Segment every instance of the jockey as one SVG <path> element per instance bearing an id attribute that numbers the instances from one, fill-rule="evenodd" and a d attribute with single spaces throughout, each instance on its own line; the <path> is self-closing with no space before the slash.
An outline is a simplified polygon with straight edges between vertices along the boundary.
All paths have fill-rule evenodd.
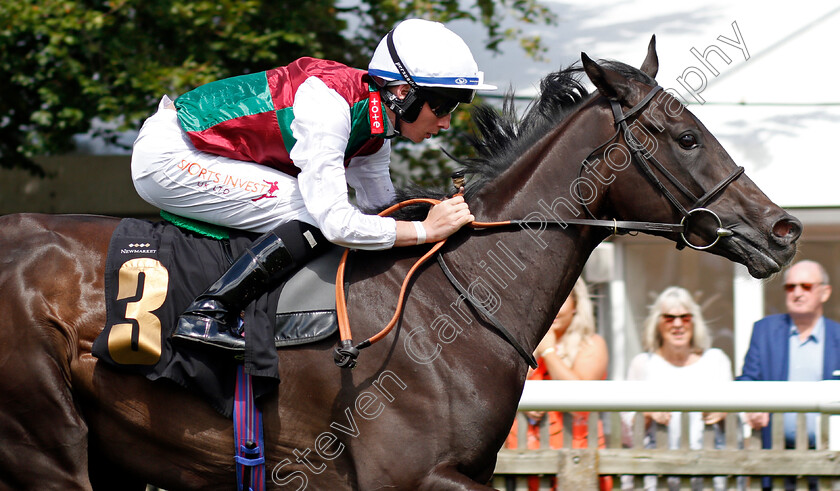
<path id="1" fill-rule="evenodd" d="M 239 332 L 238 320 L 242 309 L 298 265 L 321 253 L 330 242 L 349 248 L 377 250 L 444 239 L 475 219 L 460 195 L 436 204 L 423 222 L 406 222 L 360 212 L 389 204 L 395 197 L 389 171 L 391 138 L 398 135 L 418 143 L 450 127 L 450 116 L 460 102 L 471 103 L 476 90 L 489 90 L 465 41 L 440 23 L 412 18 L 399 24 L 380 41 L 366 72 L 331 61 L 303 57 L 283 67 L 208 83 L 178 97 L 173 103 L 164 95 L 157 112 L 145 122 L 134 145 L 131 167 L 135 189 L 145 201 L 170 213 L 226 227 L 263 233 L 242 256 L 180 315 L 176 336 L 214 338 L 223 331 Z M 354 187 L 358 208 L 349 203 L 347 185 Z"/>

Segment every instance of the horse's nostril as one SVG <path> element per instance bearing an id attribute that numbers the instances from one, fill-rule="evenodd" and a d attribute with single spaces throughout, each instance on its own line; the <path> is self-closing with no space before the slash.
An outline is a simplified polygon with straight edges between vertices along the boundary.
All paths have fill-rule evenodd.
<path id="1" fill-rule="evenodd" d="M 779 221 L 774 225 L 773 230 L 774 235 L 778 237 L 784 237 L 788 235 L 792 230 L 792 225 L 790 222 L 782 220 L 784 221 Z"/>
<path id="2" fill-rule="evenodd" d="M 794 218 L 788 218 L 782 219 L 776 222 L 773 227 L 773 233 L 776 237 L 791 240 L 791 241 L 795 240 L 800 236 L 802 228 L 800 222 Z"/>

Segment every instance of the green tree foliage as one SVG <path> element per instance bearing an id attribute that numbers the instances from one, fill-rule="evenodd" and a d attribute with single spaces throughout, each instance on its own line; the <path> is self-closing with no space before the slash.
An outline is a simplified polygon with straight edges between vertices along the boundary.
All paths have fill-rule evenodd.
<path id="1" fill-rule="evenodd" d="M 301 56 L 316 56 L 363 68 L 381 36 L 402 18 L 419 17 L 443 21 L 466 19 L 484 24 L 487 34 L 486 45 L 493 50 L 505 39 L 519 39 L 524 50 L 534 57 L 542 51 L 539 41 L 502 28 L 502 21 L 509 16 L 529 22 L 553 23 L 553 15 L 536 0 L 476 0 L 467 8 L 456 0 L 361 0 L 352 3 L 327 0 L 18 0 L 0 2 L 0 166 L 40 170 L 32 161 L 32 156 L 58 154 L 73 150 L 73 135 L 90 131 L 92 121 L 97 119 L 109 125 L 97 125 L 98 136 L 114 142 L 121 131 L 138 128 L 163 93 L 176 95 L 215 79 L 263 70 L 288 63 Z M 444 163 L 423 163 L 429 156 L 406 155 L 416 160 L 410 165 L 412 177 L 422 178 L 438 173 L 433 168 Z M 459 128 L 466 118 L 454 118 Z"/>

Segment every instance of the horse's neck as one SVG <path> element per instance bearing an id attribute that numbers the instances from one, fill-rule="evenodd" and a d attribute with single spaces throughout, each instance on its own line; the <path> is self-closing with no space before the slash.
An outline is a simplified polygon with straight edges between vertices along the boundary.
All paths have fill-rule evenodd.
<path id="1" fill-rule="evenodd" d="M 564 218 L 581 217 L 584 213 L 582 205 L 573 198 L 571 186 L 579 176 L 591 176 L 585 172 L 581 172 L 581 166 L 593 151 L 614 134 L 611 117 L 591 101 L 569 116 L 517 158 L 515 162 L 484 188 L 469 205 L 479 221 L 499 221 L 515 218 L 522 218 L 533 212 L 540 200 L 550 203 L 566 202 L 561 209 Z M 605 194 L 600 190 L 602 194 L 586 207 L 596 216 L 600 216 L 600 208 L 606 200 L 602 199 Z"/>
<path id="2" fill-rule="evenodd" d="M 601 239 L 592 231 L 583 231 L 574 225 L 563 229 L 558 226 L 549 226 L 540 233 L 537 226 L 533 229 L 512 227 L 471 237 L 446 256 L 449 263 L 457 268 L 456 274 L 466 286 L 471 296 L 494 313 L 501 323 L 511 330 L 526 349 L 533 350 L 545 334 L 557 312 L 579 276 L 588 257 Z"/>
<path id="3" fill-rule="evenodd" d="M 603 231 L 572 225 L 547 225 L 543 231 L 539 225 L 518 229 L 488 233 L 473 237 L 458 248 L 459 267 L 473 278 L 486 277 L 488 285 L 499 293 L 498 317 L 507 325 L 516 326 L 518 337 L 529 349 L 533 349 L 547 330 L 551 321 L 582 270 L 587 258 L 604 236 Z M 580 166 L 589 153 L 610 136 L 611 128 L 604 120 L 604 116 L 592 109 L 579 111 L 526 152 L 480 194 L 471 209 L 479 221 L 500 221 L 525 218 L 549 221 L 577 217 L 586 218 L 582 205 L 572 198 L 570 186 L 578 176 Z M 590 210 L 598 216 L 603 199 L 598 199 L 590 205 Z"/>

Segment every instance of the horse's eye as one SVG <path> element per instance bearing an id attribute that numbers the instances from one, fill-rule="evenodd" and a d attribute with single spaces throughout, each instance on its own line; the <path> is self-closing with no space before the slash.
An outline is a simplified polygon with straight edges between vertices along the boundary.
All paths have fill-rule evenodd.
<path id="1" fill-rule="evenodd" d="M 690 149 L 697 146 L 697 141 L 694 135 L 690 134 L 691 133 L 687 133 L 680 136 L 678 140 L 680 145 L 685 149 Z"/>

